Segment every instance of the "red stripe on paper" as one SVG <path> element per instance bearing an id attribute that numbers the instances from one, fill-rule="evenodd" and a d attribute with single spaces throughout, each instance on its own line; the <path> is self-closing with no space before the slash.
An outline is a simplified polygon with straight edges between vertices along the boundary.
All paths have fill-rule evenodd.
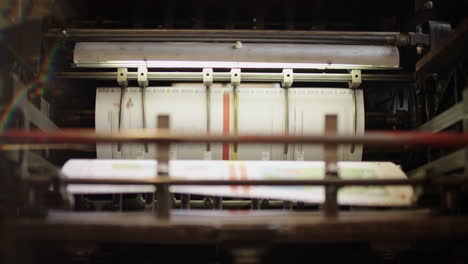
<path id="1" fill-rule="evenodd" d="M 235 168 L 234 164 L 230 164 L 228 165 L 229 169 L 229 179 L 232 180 L 237 180 Z M 236 192 L 237 191 L 237 187 L 239 186 L 235 185 L 231 185 L 231 190 L 232 192 Z"/>
<path id="2" fill-rule="evenodd" d="M 246 167 L 244 163 L 243 163 L 239 165 L 240 169 L 240 180 L 248 180 L 247 172 Z M 250 189 L 248 185 L 244 185 L 243 188 L 244 192 L 247 194 L 249 194 L 249 191 Z"/>

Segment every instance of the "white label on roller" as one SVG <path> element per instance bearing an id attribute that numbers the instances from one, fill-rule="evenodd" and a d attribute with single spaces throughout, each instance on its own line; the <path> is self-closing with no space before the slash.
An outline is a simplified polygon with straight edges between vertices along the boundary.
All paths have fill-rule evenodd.
<path id="1" fill-rule="evenodd" d="M 353 134 L 360 131 L 360 127 L 356 127 L 356 117 L 361 118 L 361 115 L 356 115 L 355 93 L 352 89 L 334 88 L 288 88 L 289 96 L 289 135 L 296 135 L 317 134 L 324 133 L 325 116 L 328 114 L 336 114 L 338 118 L 338 125 L 337 129 L 339 134 Z M 302 146 L 303 156 L 303 160 L 323 160 L 324 157 L 323 146 L 316 144 L 308 144 Z M 350 152 L 351 148 L 348 145 L 338 146 L 338 160 L 346 160 L 350 159 Z M 353 160 L 361 160 L 362 150 L 353 156 Z M 290 150 L 288 160 L 294 159 L 295 152 Z M 363 104 L 362 100 L 357 104 Z"/>
<path id="2" fill-rule="evenodd" d="M 170 151 L 170 159 L 172 160 L 176 160 L 177 158 L 177 151 Z"/>
<path id="3" fill-rule="evenodd" d="M 238 134 L 251 134 L 274 135 L 283 134 L 285 131 L 285 99 L 284 90 L 271 84 L 258 87 L 248 84 L 244 84 L 237 89 L 238 103 Z M 269 152 L 269 160 L 281 160 L 283 151 L 283 146 L 279 144 L 238 144 L 238 160 L 254 160 L 263 159 L 263 152 Z"/>
<path id="4" fill-rule="evenodd" d="M 140 159 L 141 160 L 146 158 L 145 156 L 145 152 L 143 151 L 137 151 L 136 155 L 136 159 Z"/>
<path id="5" fill-rule="evenodd" d="M 212 152 L 210 151 L 205 151 L 204 154 L 204 160 L 212 160 Z"/>
<path id="6" fill-rule="evenodd" d="M 304 152 L 302 151 L 297 151 L 295 155 L 295 160 L 298 161 L 304 161 Z"/>
<path id="7" fill-rule="evenodd" d="M 95 126 L 96 132 L 117 132 L 119 129 L 119 114 L 120 104 L 121 88 L 97 88 L 96 91 L 95 122 Z M 121 149 L 122 144 L 116 143 L 99 143 L 96 147 L 96 153 L 98 158 L 103 159 L 113 159 L 122 158 Z"/>
<path id="8" fill-rule="evenodd" d="M 262 158 L 260 158 L 264 161 L 266 161 L 270 160 L 270 152 L 262 152 Z"/>
<path id="9" fill-rule="evenodd" d="M 169 174 L 169 165 L 167 164 L 158 164 L 158 174 Z"/>

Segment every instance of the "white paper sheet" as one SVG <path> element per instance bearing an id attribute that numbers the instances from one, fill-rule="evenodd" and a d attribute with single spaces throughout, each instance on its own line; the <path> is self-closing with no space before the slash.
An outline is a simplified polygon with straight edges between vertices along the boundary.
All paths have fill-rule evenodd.
<path id="1" fill-rule="evenodd" d="M 362 133 L 364 129 L 364 111 L 362 90 L 326 88 L 289 88 L 289 134 L 323 133 L 324 115 L 333 113 L 338 114 L 338 132 L 347 134 Z M 144 103 L 147 128 L 156 128 L 156 117 L 160 114 L 169 114 L 171 118 L 171 131 L 186 133 L 206 132 L 207 128 L 206 88 L 198 84 L 183 86 L 179 84 L 173 87 L 145 87 Z M 285 91 L 276 84 L 248 84 L 238 87 L 238 133 L 243 134 L 263 134 L 268 135 L 284 133 L 286 124 L 285 113 Z M 252 145 L 240 144 L 236 155 L 233 144 L 226 145 L 212 144 L 210 155 L 206 155 L 206 144 L 171 144 L 171 159 L 203 159 L 209 156 L 215 160 L 225 159 L 254 160 L 322 160 L 323 151 L 321 146 L 292 144 L 288 145 L 286 157 L 284 153 L 284 145 L 266 144 L 258 144 Z M 234 132 L 234 109 L 233 89 L 227 85 L 216 85 L 210 89 L 210 113 L 211 133 Z M 114 131 L 119 128 L 118 108 L 121 90 L 117 88 L 98 88 L 96 96 L 96 130 L 104 132 Z M 115 158 L 123 158 L 150 159 L 155 158 L 156 147 L 150 143 L 146 147 L 142 144 L 104 145 L 100 143 L 97 147 L 97 157 L 102 159 Z M 141 88 L 126 88 L 121 110 L 123 118 L 120 129 L 143 128 L 142 97 Z M 344 146 L 339 148 L 339 159 L 357 161 L 362 158 L 362 145 Z M 227 149 L 227 156 L 222 151 Z"/>
<path id="2" fill-rule="evenodd" d="M 96 93 L 95 118 L 95 128 L 97 132 L 117 132 L 119 129 L 119 116 L 121 88 L 97 88 Z M 121 153 L 118 149 L 118 144 L 97 144 L 96 149 L 98 159 L 99 158 L 107 159 L 118 158 L 122 158 Z"/>
<path id="3" fill-rule="evenodd" d="M 261 180 L 284 179 L 322 179 L 324 174 L 324 163 L 319 161 L 312 162 L 286 161 L 212 161 L 190 160 L 172 160 L 170 164 L 170 174 L 178 178 L 191 180 L 200 179 L 216 180 L 223 179 L 244 179 Z M 323 187 L 297 186 L 172 186 L 171 191 L 177 193 L 185 193 L 214 196 L 250 198 L 276 199 L 320 203 L 324 201 L 324 192 Z M 156 160 L 69 160 L 62 169 L 63 174 L 69 178 L 89 178 L 110 179 L 121 178 L 144 179 L 155 177 L 157 164 Z M 338 200 L 341 205 L 372 206 L 406 206 L 412 204 L 413 194 L 413 187 L 399 186 L 392 186 L 360 187 L 345 187 L 339 191 Z M 404 179 L 407 177 L 398 166 L 389 162 L 339 162 L 340 176 L 344 179 Z M 68 185 L 68 191 L 72 193 L 117 193 L 152 192 L 156 189 L 151 186 L 75 185 Z"/>
<path id="4" fill-rule="evenodd" d="M 262 88 L 250 88 L 245 84 L 245 88 L 241 86 L 237 91 L 238 97 L 238 128 L 239 134 L 259 134 L 276 135 L 285 133 L 285 99 L 284 90 L 277 85 L 276 87 Z M 260 160 L 264 159 L 275 160 L 283 160 L 283 155 L 284 145 L 278 144 L 239 144 L 238 155 L 238 160 Z"/>
<path id="5" fill-rule="evenodd" d="M 314 88 L 291 88 L 289 92 L 289 130 L 291 134 L 298 135 L 303 135 L 309 133 L 324 133 L 325 114 L 336 114 L 338 117 L 338 133 L 347 134 L 364 133 L 364 126 L 363 95 L 361 90 L 356 90 L 356 95 L 354 90 L 329 88 L 320 89 Z M 297 156 L 303 154 L 302 160 L 323 160 L 323 146 L 319 145 L 292 144 L 289 153 L 289 160 L 300 160 Z M 338 147 L 338 160 L 359 161 L 362 157 L 362 145 L 344 145 Z"/>

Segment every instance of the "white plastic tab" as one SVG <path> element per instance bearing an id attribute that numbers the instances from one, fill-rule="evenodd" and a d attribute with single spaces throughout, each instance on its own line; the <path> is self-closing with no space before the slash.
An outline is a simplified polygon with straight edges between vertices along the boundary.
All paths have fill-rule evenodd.
<path id="1" fill-rule="evenodd" d="M 141 160 L 145 159 L 145 152 L 143 151 L 138 151 L 137 150 L 135 159 Z"/>
<path id="2" fill-rule="evenodd" d="M 127 68 L 118 68 L 117 71 L 117 81 L 119 86 L 123 88 L 127 87 L 128 85 L 128 80 L 127 76 L 128 70 Z"/>
<path id="3" fill-rule="evenodd" d="M 213 84 L 213 69 L 211 68 L 204 68 L 202 72 L 203 76 L 203 83 L 204 85 L 209 87 L 210 86 Z"/>
<path id="4" fill-rule="evenodd" d="M 240 85 L 241 81 L 241 69 L 231 69 L 231 85 L 234 87 L 236 87 Z"/>
<path id="5" fill-rule="evenodd" d="M 304 161 L 304 151 L 297 151 L 295 156 L 295 160 L 298 161 Z"/>
<path id="6" fill-rule="evenodd" d="M 349 82 L 349 88 L 355 89 L 359 87 L 362 82 L 361 75 L 361 70 L 351 70 L 350 73 L 353 81 Z"/>
<path id="7" fill-rule="evenodd" d="M 260 158 L 264 161 L 266 161 L 270 160 L 270 152 L 262 152 L 262 157 Z"/>
<path id="8" fill-rule="evenodd" d="M 148 86 L 148 81 L 147 74 L 148 76 L 148 71 L 146 67 L 138 67 L 138 83 L 140 87 L 144 88 Z"/>
<path id="9" fill-rule="evenodd" d="M 212 152 L 210 151 L 205 151 L 204 154 L 204 160 L 212 160 Z"/>
<path id="10" fill-rule="evenodd" d="M 281 83 L 281 86 L 284 88 L 288 88 L 292 86 L 293 80 L 293 70 L 291 69 L 283 69 L 283 79 Z"/>

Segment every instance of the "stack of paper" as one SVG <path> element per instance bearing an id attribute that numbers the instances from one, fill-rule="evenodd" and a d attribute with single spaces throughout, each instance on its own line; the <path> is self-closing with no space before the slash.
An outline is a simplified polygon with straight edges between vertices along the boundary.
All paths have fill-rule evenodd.
<path id="1" fill-rule="evenodd" d="M 324 162 L 286 161 L 211 161 L 189 160 L 172 160 L 170 164 L 170 174 L 176 179 L 236 180 L 319 179 L 324 178 Z M 213 196 L 251 198 L 274 199 L 322 203 L 324 199 L 324 188 L 319 186 L 172 186 L 171 191 L 177 193 L 183 193 Z M 146 179 L 155 177 L 157 164 L 156 160 L 69 160 L 62 169 L 63 174 L 68 178 L 116 179 L 121 178 Z M 413 188 L 408 186 L 379 186 L 369 187 L 356 186 L 341 188 L 338 195 L 338 202 L 343 205 L 372 206 L 406 206 L 411 204 L 413 197 Z M 406 179 L 404 172 L 395 164 L 388 162 L 339 162 L 340 177 L 344 179 Z M 67 186 L 70 193 L 122 193 L 151 192 L 155 191 L 154 186 L 80 185 L 75 184 Z"/>

